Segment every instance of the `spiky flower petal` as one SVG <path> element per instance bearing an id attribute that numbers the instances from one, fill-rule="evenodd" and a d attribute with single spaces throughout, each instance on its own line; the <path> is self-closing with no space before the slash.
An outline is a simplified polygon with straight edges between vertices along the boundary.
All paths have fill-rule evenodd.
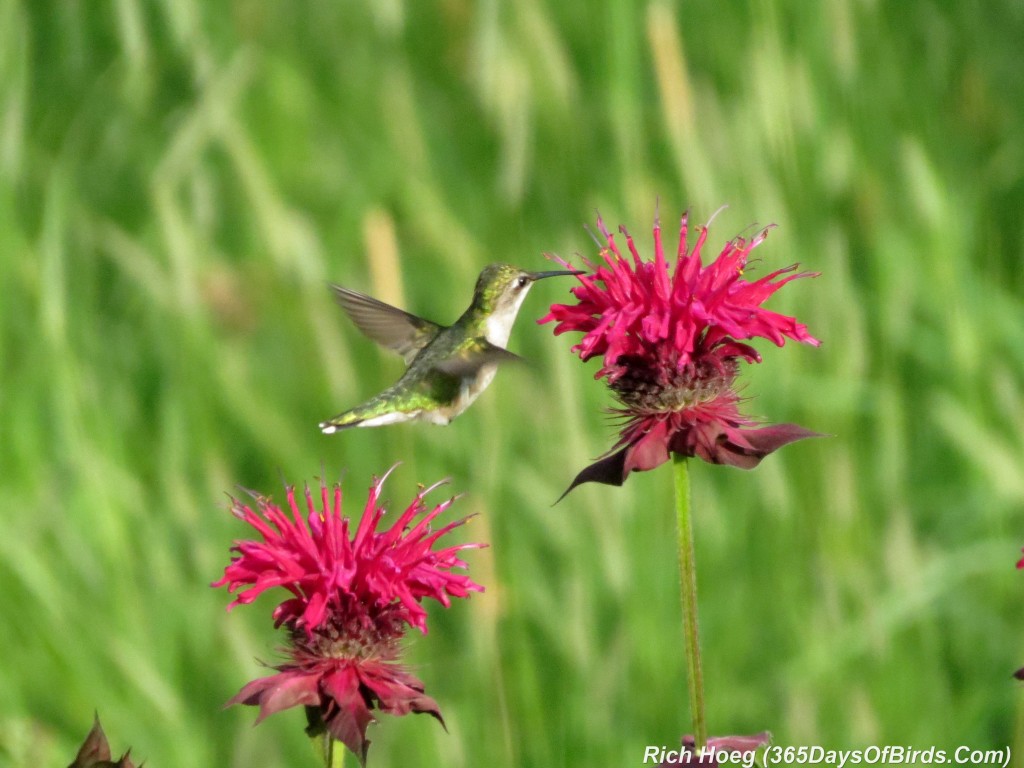
<path id="1" fill-rule="evenodd" d="M 630 234 L 620 226 L 631 258 L 627 259 L 599 216 L 597 226 L 606 243 L 596 264 L 583 259 L 590 273 L 577 277 L 581 284 L 572 289 L 576 304 L 554 304 L 540 323 L 555 322 L 555 334 L 578 330 L 584 336 L 573 348 L 583 361 L 600 356 L 603 363 L 594 378 L 604 378 L 619 400 L 625 423 L 618 441 L 609 454 L 580 473 L 569 488 L 590 480 L 620 486 L 631 472 L 651 469 L 666 461 L 672 453 L 750 469 L 767 454 L 788 443 L 818 434 L 790 423 L 757 428 L 756 421 L 740 414 L 734 383 L 741 362 L 760 363 L 761 355 L 746 341 L 762 337 L 781 347 L 789 339 L 817 346 L 819 342 L 796 319 L 765 309 L 760 305 L 789 281 L 817 275 L 788 266 L 752 282 L 743 277 L 750 252 L 766 239 L 768 227 L 749 240 L 740 236 L 727 243 L 717 258 L 704 266 L 701 253 L 709 231 L 702 225 L 691 247 L 687 217 L 683 214 L 674 266 L 670 269 L 662 244 L 660 223 L 654 224 L 654 261 L 643 261 Z"/>

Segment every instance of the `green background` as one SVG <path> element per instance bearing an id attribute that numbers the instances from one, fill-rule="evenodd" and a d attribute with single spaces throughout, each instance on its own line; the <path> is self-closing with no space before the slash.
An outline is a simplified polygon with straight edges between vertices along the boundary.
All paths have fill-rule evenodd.
<path id="1" fill-rule="evenodd" d="M 334 280 L 446 323 L 463 311 L 479 268 L 495 260 L 547 269 L 542 252 L 594 254 L 583 226 L 598 208 L 610 224 L 626 223 L 647 255 L 656 200 L 669 233 L 684 207 L 698 223 L 728 203 L 711 228 L 711 251 L 754 222 L 779 224 L 756 253 L 755 275 L 797 261 L 822 277 L 789 285 L 768 306 L 801 318 L 824 345 L 761 346 L 766 361 L 742 372 L 748 412 L 834 435 L 786 447 L 753 472 L 694 464 L 697 552 L 710 729 L 715 734 L 773 731 L 778 744 L 850 748 L 882 744 L 1024 748 L 1020 687 L 1010 677 L 1024 661 L 1024 576 L 1013 568 L 1024 540 L 1024 322 L 1021 213 L 1024 208 L 1024 7 L 1016 2 L 684 2 L 209 2 L 0 2 L 0 765 L 67 765 L 98 709 L 114 748 L 161 766 L 315 766 L 297 709 L 253 727 L 254 709 L 221 705 L 277 655 L 270 598 L 226 615 L 227 594 L 210 588 L 246 528 L 226 512 L 238 486 L 283 497 L 283 484 L 344 477 L 349 513 L 359 515 L 371 477 L 401 460 L 384 494 L 402 508 L 420 484 L 451 477 L 458 514 L 480 513 L 457 537 L 492 543 L 467 559 L 487 593 L 432 612 L 429 636 L 410 635 L 408 658 L 445 713 L 449 734 L 427 717 L 386 718 L 371 729 L 373 765 L 640 766 L 645 744 L 674 746 L 689 726 L 668 468 L 633 476 L 624 488 L 585 487 L 551 507 L 575 472 L 613 443 L 606 389 L 568 351 L 574 339 L 533 324 L 570 284 L 545 280 L 530 294 L 509 346 L 535 364 L 504 369 L 476 405 L 449 428 L 415 425 L 320 436 L 315 424 L 391 383 L 402 364 L 361 337 L 333 303 L 325 284 Z"/>

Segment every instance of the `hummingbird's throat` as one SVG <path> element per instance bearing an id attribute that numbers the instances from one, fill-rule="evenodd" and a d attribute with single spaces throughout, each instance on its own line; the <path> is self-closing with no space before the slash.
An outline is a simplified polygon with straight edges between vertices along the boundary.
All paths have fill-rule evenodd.
<path id="1" fill-rule="evenodd" d="M 508 302 L 500 304 L 486 319 L 485 337 L 490 343 L 503 348 L 507 346 L 515 320 L 529 290 L 529 285 Z"/>
<path id="2" fill-rule="evenodd" d="M 731 389 L 738 371 L 737 363 L 731 360 L 725 361 L 709 356 L 681 367 L 660 365 L 652 366 L 641 361 L 628 359 L 624 356 L 616 362 L 626 370 L 610 385 L 618 398 L 631 414 L 658 414 L 682 411 L 712 401 Z"/>

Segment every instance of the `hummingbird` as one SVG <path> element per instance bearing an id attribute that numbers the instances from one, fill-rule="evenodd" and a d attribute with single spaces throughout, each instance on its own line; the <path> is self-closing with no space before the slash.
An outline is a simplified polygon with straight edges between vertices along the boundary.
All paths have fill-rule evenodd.
<path id="1" fill-rule="evenodd" d="M 515 320 L 526 295 L 536 281 L 554 276 L 583 274 L 574 270 L 531 272 L 506 264 L 491 264 L 483 269 L 476 283 L 471 304 L 452 326 L 442 326 L 350 289 L 334 284 L 331 288 L 342 308 L 361 332 L 375 342 L 400 354 L 408 367 L 397 382 L 370 400 L 319 424 L 323 433 L 330 434 L 349 427 L 372 427 L 417 420 L 445 426 L 468 408 L 492 380 L 500 363 L 522 360 L 519 356 L 505 349 Z"/>

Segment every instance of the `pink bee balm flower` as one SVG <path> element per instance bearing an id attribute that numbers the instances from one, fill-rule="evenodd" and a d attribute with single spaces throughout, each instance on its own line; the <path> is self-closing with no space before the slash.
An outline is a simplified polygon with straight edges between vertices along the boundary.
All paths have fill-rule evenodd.
<path id="1" fill-rule="evenodd" d="M 1024 681 L 1024 666 L 1014 673 L 1014 678 L 1020 681 Z M 1024 556 L 1016 564 L 1017 569 L 1024 569 Z"/>
<path id="2" fill-rule="evenodd" d="M 654 223 L 654 261 L 643 261 L 625 227 L 620 227 L 632 260 L 625 258 L 599 216 L 597 226 L 608 245 L 600 250 L 601 263 L 584 262 L 591 273 L 578 276 L 581 285 L 572 289 L 576 304 L 555 304 L 539 323 L 556 322 L 555 334 L 578 330 L 584 336 L 573 348 L 583 361 L 600 356 L 603 364 L 594 377 L 605 378 L 621 403 L 620 414 L 626 419 L 618 441 L 609 454 L 580 472 L 568 489 L 589 480 L 620 486 L 632 471 L 649 470 L 667 461 L 671 453 L 749 469 L 779 446 L 819 434 L 792 424 L 757 427 L 756 421 L 741 414 L 734 384 L 740 361 L 759 363 L 762 356 L 746 341 L 760 336 L 782 347 L 787 338 L 816 346 L 821 343 L 793 318 L 762 308 L 762 304 L 786 283 L 818 273 L 796 272 L 795 264 L 750 282 L 743 276 L 749 253 L 767 237 L 767 228 L 749 240 L 739 237 L 727 243 L 717 258 L 705 265 L 701 257 L 708 227 L 700 227 L 691 245 L 687 215 L 682 215 L 675 265 L 670 269 L 662 244 L 660 223 Z"/>
<path id="3" fill-rule="evenodd" d="M 422 489 L 389 529 L 376 531 L 386 509 L 378 504 L 385 476 L 373 481 L 361 520 L 352 536 L 348 518 L 342 516 L 342 488 L 321 485 L 319 509 L 308 487 L 305 492 L 306 514 L 302 513 L 293 488 L 287 488 L 287 511 L 258 496 L 256 510 L 235 500 L 231 511 L 258 531 L 261 540 L 235 542 L 235 555 L 215 587 L 226 586 L 238 595 L 228 607 L 249 602 L 271 587 L 282 587 L 293 595 L 274 609 L 274 622 L 290 630 L 289 662 L 276 667 L 278 674 L 250 682 L 228 703 L 260 706 L 259 721 L 271 714 L 300 704 L 306 707 L 311 726 L 322 726 L 364 761 L 369 744 L 365 733 L 374 709 L 396 715 L 426 712 L 443 722 L 436 702 L 424 694 L 424 685 L 400 665 L 400 642 L 409 625 L 426 634 L 426 613 L 420 602 L 428 596 L 449 607 L 451 597 L 465 597 L 484 588 L 452 569 L 467 567 L 458 556 L 460 550 L 485 546 L 477 543 L 434 549 L 438 540 L 467 519 L 433 530 L 429 524 L 453 503 L 454 497 L 428 510 L 423 497 L 437 486 Z"/>
<path id="4" fill-rule="evenodd" d="M 716 768 L 724 763 L 726 765 L 748 757 L 761 748 L 768 746 L 771 740 L 770 732 L 765 731 L 751 736 L 730 736 L 709 738 L 706 748 L 699 756 L 695 754 L 695 738 L 689 735 L 683 737 L 681 750 L 669 752 L 658 768 L 667 768 L 680 765 L 708 766 Z"/>

